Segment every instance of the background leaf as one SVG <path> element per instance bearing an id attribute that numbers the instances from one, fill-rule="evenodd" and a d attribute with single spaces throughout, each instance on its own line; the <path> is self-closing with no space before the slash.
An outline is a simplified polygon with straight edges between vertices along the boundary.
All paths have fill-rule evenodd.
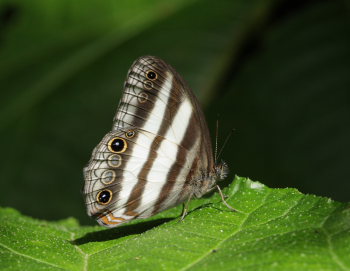
<path id="1" fill-rule="evenodd" d="M 285 14 L 279 14 L 280 18 L 267 24 L 263 33 L 256 34 L 255 38 L 250 42 L 250 50 L 244 55 L 244 59 L 238 68 L 235 64 L 228 73 L 231 77 L 227 79 L 227 87 L 208 108 L 208 112 L 223 112 L 220 121 L 222 126 L 235 128 L 231 146 L 224 156 L 241 175 L 264 179 L 266 183 L 275 187 L 291 186 L 300 188 L 302 191 L 324 195 L 344 201 L 349 199 L 348 191 L 350 187 L 349 172 L 350 130 L 350 79 L 348 75 L 350 71 L 350 31 L 349 10 L 347 6 L 327 1 L 304 3 L 297 14 L 289 11 Z M 215 115 L 208 114 L 208 123 L 215 123 Z"/>
<path id="2" fill-rule="evenodd" d="M 220 196 L 216 194 L 209 199 L 202 199 L 191 202 L 191 211 L 182 223 L 178 221 L 181 208 L 172 209 L 147 220 L 140 220 L 117 228 L 104 230 L 100 227 L 80 227 L 74 218 L 58 222 L 46 222 L 23 216 L 13 209 L 0 209 L 0 217 L 2 222 L 0 226 L 0 270 L 18 270 L 25 265 L 28 270 L 136 270 L 234 270 L 350 270 L 350 205 L 311 195 L 304 195 L 293 189 L 270 189 L 260 183 L 237 177 L 229 189 L 225 190 L 229 204 L 233 205 L 240 212 L 231 212 L 221 202 Z"/>

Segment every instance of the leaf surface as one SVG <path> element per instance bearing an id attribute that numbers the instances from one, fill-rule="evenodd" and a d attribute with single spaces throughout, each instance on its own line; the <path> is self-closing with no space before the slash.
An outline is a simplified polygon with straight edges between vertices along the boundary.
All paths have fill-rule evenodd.
<path id="1" fill-rule="evenodd" d="M 231 212 L 223 205 L 218 194 L 191 202 L 191 211 L 182 223 L 178 221 L 180 207 L 169 210 L 147 220 L 138 220 L 114 229 L 105 229 L 95 226 L 79 226 L 75 219 L 69 219 L 57 222 L 46 222 L 23 216 L 13 209 L 3 208 L 0 213 L 1 220 L 0 229 L 0 270 L 20 270 L 24 265 L 30 270 L 151 270 L 313 270 L 350 270 L 350 205 L 311 195 L 304 195 L 294 189 L 271 189 L 259 183 L 244 178 L 236 177 L 235 181 L 225 192 L 228 202 L 239 211 Z"/>

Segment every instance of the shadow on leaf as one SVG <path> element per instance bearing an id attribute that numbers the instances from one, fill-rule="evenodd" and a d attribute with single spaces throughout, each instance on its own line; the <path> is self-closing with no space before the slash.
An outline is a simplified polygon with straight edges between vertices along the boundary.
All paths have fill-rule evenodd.
<path id="1" fill-rule="evenodd" d="M 74 245 L 80 245 L 91 242 L 102 242 L 112 240 L 131 235 L 140 234 L 149 230 L 154 227 L 158 226 L 171 220 L 174 218 L 162 218 L 164 219 L 159 219 L 151 221 L 143 222 L 133 225 L 128 225 L 111 229 L 88 233 L 82 237 L 70 242 Z"/>

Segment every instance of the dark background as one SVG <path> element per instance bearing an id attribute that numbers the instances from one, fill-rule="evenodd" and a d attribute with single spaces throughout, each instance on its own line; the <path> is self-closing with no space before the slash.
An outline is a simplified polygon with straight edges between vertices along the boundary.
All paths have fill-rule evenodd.
<path id="1" fill-rule="evenodd" d="M 89 159 L 93 148 L 111 127 L 127 70 L 136 57 L 148 54 L 159 56 L 171 64 L 187 81 L 202 103 L 213 136 L 216 119 L 220 120 L 219 144 L 223 143 L 225 135 L 234 127 L 234 132 L 223 154 L 231 169 L 230 181 L 235 174 L 257 180 L 271 187 L 295 187 L 302 192 L 330 197 L 339 201 L 349 201 L 350 179 L 350 2 L 345 0 L 321 1 L 262 1 L 231 0 L 227 1 L 149 0 L 96 1 L 88 0 L 25 0 L 19 1 L 0 1 L 0 140 L 1 144 L 0 177 L 0 205 L 13 207 L 28 215 L 46 219 L 58 219 L 73 215 L 83 223 L 89 223 L 80 191 L 83 185 L 82 169 Z"/>

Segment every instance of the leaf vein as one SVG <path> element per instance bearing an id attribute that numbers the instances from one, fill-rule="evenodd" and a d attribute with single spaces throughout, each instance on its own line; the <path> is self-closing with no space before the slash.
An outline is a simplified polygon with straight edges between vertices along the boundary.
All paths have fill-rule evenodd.
<path id="1" fill-rule="evenodd" d="M 239 225 L 238 229 L 235 230 L 225 238 L 224 238 L 219 242 L 212 248 L 207 252 L 195 261 L 189 264 L 180 270 L 187 270 L 207 257 L 211 253 L 213 249 L 218 247 L 233 236 L 240 232 L 245 223 L 251 215 L 252 214 L 258 209 L 265 204 L 268 197 L 271 193 L 269 190 L 264 197 L 261 204 L 249 213 L 247 215 L 242 221 L 243 222 Z"/>
<path id="2" fill-rule="evenodd" d="M 0 242 L 0 246 L 8 250 L 14 254 L 27 258 L 34 261 L 39 262 L 39 263 L 48 265 L 62 270 L 69 270 L 64 268 L 49 262 L 47 262 L 43 260 L 35 258 L 29 255 L 24 254 L 13 249 L 1 243 Z"/>
<path id="3" fill-rule="evenodd" d="M 350 268 L 347 267 L 344 262 L 341 261 L 341 260 L 335 251 L 332 242 L 332 236 L 328 233 L 326 229 L 322 228 L 322 232 L 325 234 L 327 243 L 328 245 L 328 249 L 333 260 L 339 267 L 343 270 L 349 271 L 350 269 Z"/>

